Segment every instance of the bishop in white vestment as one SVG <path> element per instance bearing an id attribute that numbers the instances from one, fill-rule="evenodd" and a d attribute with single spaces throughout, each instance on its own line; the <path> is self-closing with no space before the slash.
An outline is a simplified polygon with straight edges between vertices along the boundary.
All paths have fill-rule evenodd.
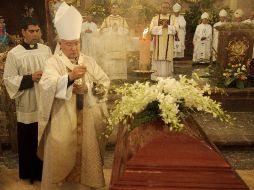
<path id="1" fill-rule="evenodd" d="M 174 57 L 177 58 L 183 58 L 184 56 L 185 44 L 186 26 L 186 21 L 183 15 L 180 14 L 181 6 L 180 4 L 176 3 L 173 7 L 174 15 L 171 16 L 176 18 L 174 19 L 176 19 L 178 24 L 179 24 L 179 28 L 177 32 L 177 37 L 175 39 L 174 44 Z"/>
<path id="2" fill-rule="evenodd" d="M 215 28 L 218 26 L 220 26 L 227 23 L 226 20 L 227 14 L 226 10 L 222 9 L 219 13 L 220 21 L 214 24 L 213 29 L 213 40 L 212 53 L 213 51 L 212 57 L 213 61 L 216 61 L 218 49 L 218 37 L 219 33 L 217 29 Z"/>
<path id="3" fill-rule="evenodd" d="M 103 152 L 101 144 L 103 139 L 100 136 L 104 130 L 103 119 L 107 114 L 105 99 L 106 93 L 109 86 L 110 80 L 100 67 L 96 63 L 94 59 L 80 53 L 80 38 L 82 18 L 79 12 L 73 7 L 66 4 L 64 8 L 57 11 L 55 20 L 55 24 L 59 37 L 59 43 L 61 50 L 48 59 L 39 85 L 41 90 L 40 103 L 40 116 L 39 125 L 43 132 L 38 153 L 44 161 L 42 182 L 41 185 L 41 190 L 89 190 L 103 187 L 105 184 L 103 173 Z M 104 90 L 97 93 L 94 89 L 94 85 L 103 85 Z"/>
<path id="4" fill-rule="evenodd" d="M 193 41 L 194 48 L 193 57 L 193 62 L 204 63 L 209 63 L 211 58 L 212 37 L 212 28 L 210 24 L 208 24 L 208 20 L 209 16 L 208 13 L 205 12 L 201 15 L 202 23 L 197 26 L 194 36 Z"/>
<path id="5" fill-rule="evenodd" d="M 173 75 L 173 63 L 174 51 L 173 53 L 174 47 L 174 37 L 178 29 L 179 24 L 178 24 L 176 19 L 169 14 L 168 15 L 169 7 L 169 3 L 164 2 L 161 6 L 161 14 L 158 15 L 153 18 L 150 25 L 150 31 L 153 37 L 153 55 L 152 68 L 155 72 L 151 75 L 151 79 L 155 81 L 157 77 L 169 77 Z"/>

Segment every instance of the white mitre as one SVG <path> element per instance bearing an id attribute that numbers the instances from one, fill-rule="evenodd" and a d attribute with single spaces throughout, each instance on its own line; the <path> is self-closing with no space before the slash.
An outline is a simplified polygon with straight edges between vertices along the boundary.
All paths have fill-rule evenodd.
<path id="1" fill-rule="evenodd" d="M 226 17 L 227 15 L 227 11 L 223 9 L 219 12 L 219 16 L 222 17 Z"/>
<path id="2" fill-rule="evenodd" d="M 209 18 L 209 14 L 206 12 L 205 12 L 201 15 L 201 19 L 208 19 Z"/>
<path id="3" fill-rule="evenodd" d="M 70 40 L 75 40 L 80 39 L 80 36 L 82 24 L 82 17 L 78 10 L 75 7 L 71 6 L 70 6 L 64 2 L 63 2 L 58 9 L 55 15 L 54 23 L 59 39 Z"/>
<path id="4" fill-rule="evenodd" d="M 235 18 L 239 18 L 243 16 L 244 14 L 243 10 L 241 9 L 237 9 L 234 13 Z"/>
<path id="5" fill-rule="evenodd" d="M 177 3 L 175 5 L 174 3 L 173 10 L 175 13 L 176 13 L 180 12 L 181 8 L 181 5 Z"/>

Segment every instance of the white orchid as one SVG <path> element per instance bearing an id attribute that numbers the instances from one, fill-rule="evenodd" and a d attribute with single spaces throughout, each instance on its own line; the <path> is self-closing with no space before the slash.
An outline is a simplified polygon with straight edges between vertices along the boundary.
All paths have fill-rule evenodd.
<path id="1" fill-rule="evenodd" d="M 121 87 L 115 90 L 117 93 L 122 96 L 120 100 L 117 101 L 115 107 L 110 113 L 108 120 L 108 132 L 106 136 L 121 122 L 127 125 L 127 120 L 135 118 L 136 115 L 146 110 L 148 105 L 154 102 L 158 103 L 159 114 L 164 122 L 173 130 L 181 130 L 183 126 L 180 115 L 182 105 L 189 110 L 205 111 L 204 112 L 210 113 L 215 117 L 219 117 L 223 121 L 229 122 L 230 116 L 225 113 L 222 109 L 220 104 L 213 100 L 205 94 L 211 94 L 211 87 L 207 84 L 201 87 L 195 82 L 195 80 L 186 78 L 186 76 L 180 76 L 179 81 L 173 78 L 159 79 L 157 84 L 152 84 L 148 82 L 142 83 L 137 82 L 133 84 L 125 84 Z"/>

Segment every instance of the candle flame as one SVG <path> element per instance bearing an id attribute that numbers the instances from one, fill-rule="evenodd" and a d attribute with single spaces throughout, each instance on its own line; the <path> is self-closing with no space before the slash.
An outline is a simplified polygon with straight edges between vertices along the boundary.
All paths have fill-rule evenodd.
<path id="1" fill-rule="evenodd" d="M 145 35 L 149 32 L 149 28 L 145 28 L 147 29 L 144 29 L 143 34 L 143 38 L 145 38 Z"/>

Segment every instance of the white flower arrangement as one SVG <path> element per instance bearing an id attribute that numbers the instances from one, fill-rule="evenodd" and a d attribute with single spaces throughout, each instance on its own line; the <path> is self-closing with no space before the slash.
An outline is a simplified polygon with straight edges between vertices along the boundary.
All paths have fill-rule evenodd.
<path id="1" fill-rule="evenodd" d="M 132 129 L 129 123 L 129 119 L 135 119 L 135 115 L 142 112 L 146 109 L 148 105 L 154 102 L 158 102 L 159 115 L 167 126 L 172 130 L 180 131 L 183 127 L 183 125 L 181 122 L 181 118 L 180 114 L 181 110 L 180 107 L 188 108 L 186 109 L 191 110 L 195 110 L 210 113 L 215 117 L 218 117 L 221 121 L 230 122 L 230 116 L 223 111 L 220 104 L 210 98 L 211 90 L 210 86 L 207 84 L 201 88 L 194 79 L 187 79 L 186 76 L 180 76 L 179 81 L 173 78 L 159 79 L 157 84 L 152 84 L 148 82 L 142 83 L 137 82 L 133 84 L 125 84 L 121 87 L 116 90 L 117 94 L 122 95 L 121 99 L 116 101 L 116 105 L 112 110 L 108 119 L 107 131 L 105 135 L 107 137 L 119 123 L 129 126 L 128 130 Z M 184 105 L 179 105 L 182 103 Z"/>

